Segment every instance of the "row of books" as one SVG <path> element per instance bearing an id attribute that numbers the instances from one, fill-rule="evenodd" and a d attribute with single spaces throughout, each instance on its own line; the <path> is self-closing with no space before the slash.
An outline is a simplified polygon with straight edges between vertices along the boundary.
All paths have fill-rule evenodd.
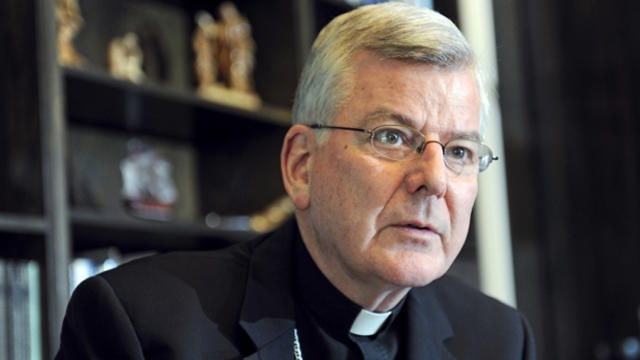
<path id="1" fill-rule="evenodd" d="M 15 360 L 42 360 L 42 343 L 40 295 L 40 272 L 38 262 L 31 260 L 18 260 L 0 259 L 0 359 Z"/>

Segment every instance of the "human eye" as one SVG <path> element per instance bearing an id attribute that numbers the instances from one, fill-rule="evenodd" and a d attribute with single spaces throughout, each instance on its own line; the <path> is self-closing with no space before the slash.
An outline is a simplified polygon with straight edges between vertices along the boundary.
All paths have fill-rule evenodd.
<path id="1" fill-rule="evenodd" d="M 396 127 L 381 127 L 376 130 L 373 135 L 374 137 L 374 142 L 380 145 L 387 147 L 399 147 L 406 146 L 410 142 L 411 136 L 411 132 L 405 129 L 400 128 Z"/>
<path id="2" fill-rule="evenodd" d="M 459 140 L 454 140 L 448 143 L 445 149 L 445 155 L 448 160 L 463 164 L 468 164 L 473 163 L 477 161 L 478 145 L 475 141 L 461 139 Z"/>
<path id="3" fill-rule="evenodd" d="M 410 154 L 416 150 L 422 140 L 421 134 L 416 130 L 404 126 L 384 125 L 374 129 L 372 132 L 371 143 L 375 151 L 382 156 L 395 160 L 402 160 L 407 158 Z"/>

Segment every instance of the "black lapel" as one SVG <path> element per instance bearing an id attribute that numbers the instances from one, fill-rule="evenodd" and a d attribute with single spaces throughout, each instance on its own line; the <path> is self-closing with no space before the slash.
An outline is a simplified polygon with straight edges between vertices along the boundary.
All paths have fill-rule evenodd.
<path id="1" fill-rule="evenodd" d="M 433 290 L 428 286 L 424 288 L 413 289 L 409 294 L 405 305 L 407 313 L 407 352 L 409 360 L 434 359 L 456 359 L 447 349 L 444 343 L 445 340 L 453 336 L 453 330 L 444 310 L 436 298 L 433 294 Z"/>
<path id="2" fill-rule="evenodd" d="M 274 359 L 293 358 L 293 330 L 295 326 L 295 305 L 293 296 L 292 243 L 296 237 L 297 225 L 293 220 L 288 222 L 275 232 L 256 245 L 253 253 L 249 270 L 246 291 L 240 315 L 240 326 L 244 329 L 255 345 L 260 359 Z"/>

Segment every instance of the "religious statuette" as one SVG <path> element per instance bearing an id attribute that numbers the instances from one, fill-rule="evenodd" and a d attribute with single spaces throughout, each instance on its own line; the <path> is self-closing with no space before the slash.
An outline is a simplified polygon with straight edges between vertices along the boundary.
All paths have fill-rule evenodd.
<path id="1" fill-rule="evenodd" d="M 228 86 L 233 89 L 248 93 L 253 93 L 253 86 L 251 77 L 255 63 L 254 52 L 255 54 L 255 44 L 251 36 L 251 27 L 247 19 L 240 15 L 234 5 L 230 2 L 223 2 L 220 6 L 219 10 L 221 18 L 220 25 L 220 64 L 221 74 Z"/>
<path id="2" fill-rule="evenodd" d="M 120 166 L 123 184 L 122 193 L 126 208 L 135 216 L 157 220 L 167 220 L 171 218 L 174 206 L 178 198 L 178 193 L 171 176 L 171 164 L 157 154 L 155 150 L 138 139 L 131 139 L 128 144 L 128 156 L 121 161 Z"/>
<path id="3" fill-rule="evenodd" d="M 255 44 L 251 36 L 251 27 L 247 19 L 240 14 L 231 2 L 223 2 L 219 8 L 220 20 L 216 21 L 209 13 L 203 11 L 196 13 L 196 30 L 194 31 L 192 43 L 195 54 L 195 71 L 198 82 L 198 94 L 213 101 L 225 103 L 235 106 L 254 109 L 260 106 L 261 102 L 254 90 L 252 76 L 255 65 Z"/>
<path id="4" fill-rule="evenodd" d="M 205 11 L 201 11 L 196 14 L 196 23 L 197 27 L 193 35 L 192 45 L 195 53 L 194 67 L 198 83 L 198 90 L 201 91 L 216 84 L 219 66 L 217 57 L 218 53 L 218 27 L 211 14 Z"/>
<path id="5" fill-rule="evenodd" d="M 57 21 L 57 33 L 58 59 L 59 63 L 63 65 L 79 67 L 83 65 L 85 61 L 84 57 L 79 54 L 75 49 L 73 45 L 73 40 L 83 25 L 84 23 L 77 0 L 56 0 L 55 12 Z"/>
<path id="6" fill-rule="evenodd" d="M 138 42 L 137 34 L 130 32 L 119 38 L 115 38 L 110 42 L 108 50 L 108 61 L 109 71 L 113 76 L 129 80 L 135 82 L 139 82 L 144 79 L 145 75 L 142 69 L 143 59 L 143 54 Z"/>

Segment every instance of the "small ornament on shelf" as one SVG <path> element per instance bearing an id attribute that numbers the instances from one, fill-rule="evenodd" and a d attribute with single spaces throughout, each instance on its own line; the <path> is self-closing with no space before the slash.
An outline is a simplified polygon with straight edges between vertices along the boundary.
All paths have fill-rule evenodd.
<path id="1" fill-rule="evenodd" d="M 84 20 L 81 14 L 77 0 L 56 0 L 55 11 L 57 22 L 57 34 L 58 60 L 60 64 L 69 66 L 80 67 L 86 62 L 85 58 L 77 52 L 73 45 L 73 41 L 75 37 L 84 24 Z"/>
<path id="2" fill-rule="evenodd" d="M 218 25 L 209 12 L 201 11 L 196 14 L 196 23 L 197 27 L 193 35 L 192 45 L 195 53 L 194 67 L 198 83 L 198 90 L 200 91 L 216 84 L 219 70 L 219 66 L 217 57 L 218 53 Z"/>
<path id="3" fill-rule="evenodd" d="M 255 64 L 255 44 L 251 35 L 251 27 L 247 19 L 240 15 L 233 3 L 229 2 L 223 2 L 220 6 L 219 10 L 221 18 L 220 25 L 220 67 L 222 77 L 230 88 L 247 93 L 254 93 L 252 80 L 251 78 Z"/>
<path id="4" fill-rule="evenodd" d="M 266 233 L 276 228 L 293 215 L 296 207 L 287 195 L 275 200 L 264 209 L 256 213 L 249 215 L 221 215 L 214 212 L 208 213 L 205 218 L 205 222 L 208 227 L 224 230 L 237 231 L 250 231 L 260 233 Z"/>
<path id="5" fill-rule="evenodd" d="M 138 42 L 138 38 L 135 33 L 130 32 L 119 38 L 115 38 L 110 42 L 108 50 L 108 61 L 109 71 L 113 76 L 129 80 L 137 83 L 144 79 L 145 75 L 142 68 L 143 60 L 143 54 Z"/>
<path id="6" fill-rule="evenodd" d="M 155 150 L 147 145 L 139 139 L 135 138 L 128 142 L 128 156 L 122 160 L 120 166 L 123 184 L 122 195 L 126 206 L 132 215 L 153 220 L 168 220 L 172 218 L 174 206 L 178 198 L 178 192 L 171 176 L 171 164 L 157 154 Z"/>
<path id="7" fill-rule="evenodd" d="M 276 228 L 293 215 L 295 211 L 295 207 L 289 196 L 283 196 L 270 204 L 268 207 L 261 212 L 253 214 L 250 222 L 252 231 L 261 233 L 268 232 Z"/>
<path id="8" fill-rule="evenodd" d="M 244 108 L 255 109 L 261 105 L 261 101 L 254 90 L 252 76 L 255 65 L 255 44 L 251 35 L 251 27 L 247 19 L 242 16 L 231 2 L 224 2 L 219 6 L 220 20 L 216 22 L 210 13 L 202 11 L 196 14 L 196 30 L 194 31 L 192 43 L 195 54 L 195 61 L 194 65 L 198 83 L 198 94 L 210 100 Z"/>

